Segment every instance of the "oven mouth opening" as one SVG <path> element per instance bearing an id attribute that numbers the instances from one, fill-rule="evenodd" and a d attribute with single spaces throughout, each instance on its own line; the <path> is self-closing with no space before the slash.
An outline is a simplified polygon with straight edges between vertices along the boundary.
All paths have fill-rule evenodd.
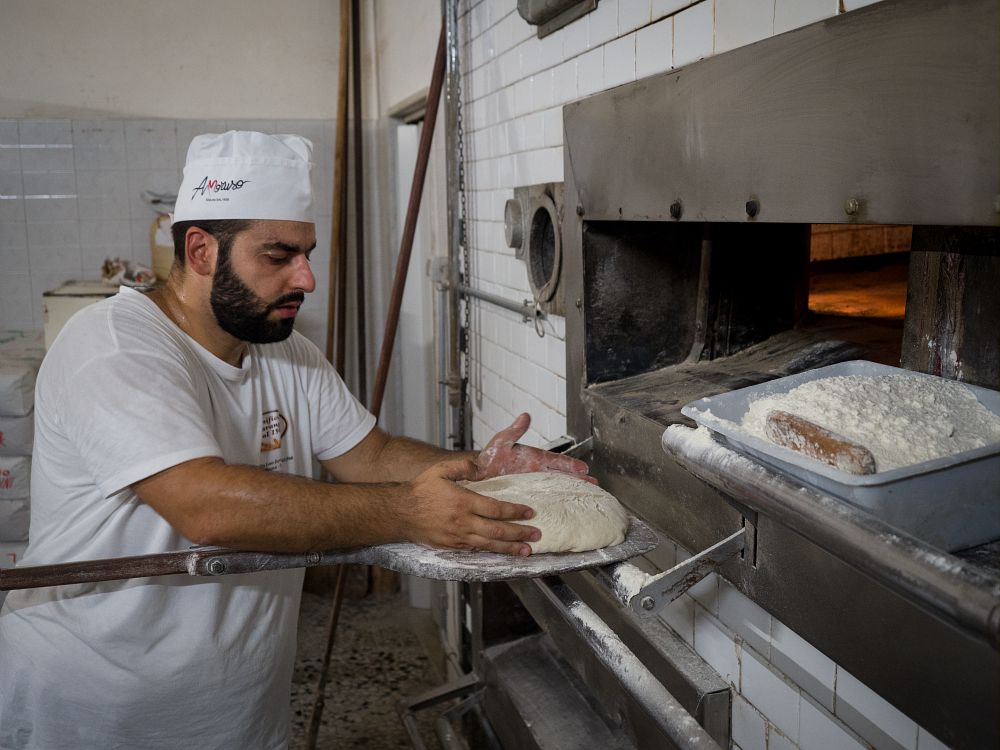
<path id="1" fill-rule="evenodd" d="M 912 226 L 882 225 L 841 225 L 813 224 L 811 230 L 808 308 L 811 314 L 856 318 L 868 318 L 902 322 L 905 318 Z"/>

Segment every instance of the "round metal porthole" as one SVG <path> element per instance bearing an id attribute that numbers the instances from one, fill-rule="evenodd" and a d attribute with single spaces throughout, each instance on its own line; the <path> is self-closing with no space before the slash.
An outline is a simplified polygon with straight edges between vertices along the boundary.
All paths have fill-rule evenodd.
<path id="1" fill-rule="evenodd" d="M 552 299 L 559 281 L 561 266 L 561 239 L 559 229 L 559 221 L 553 200 L 544 194 L 531 200 L 528 251 L 527 262 L 531 286 L 537 302 L 547 302 Z"/>
<path id="2" fill-rule="evenodd" d="M 523 239 L 523 222 L 521 201 L 515 198 L 506 200 L 504 215 L 504 221 L 505 239 L 508 246 L 517 250 L 522 249 Z"/>

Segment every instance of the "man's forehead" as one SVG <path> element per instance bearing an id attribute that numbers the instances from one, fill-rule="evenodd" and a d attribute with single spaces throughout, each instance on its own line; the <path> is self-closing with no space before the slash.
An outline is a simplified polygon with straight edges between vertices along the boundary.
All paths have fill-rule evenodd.
<path id="1" fill-rule="evenodd" d="M 254 245 L 269 244 L 281 244 L 297 246 L 304 250 L 312 248 L 316 243 L 316 232 L 314 223 L 282 220 L 256 220 L 244 234 L 247 240 Z"/>

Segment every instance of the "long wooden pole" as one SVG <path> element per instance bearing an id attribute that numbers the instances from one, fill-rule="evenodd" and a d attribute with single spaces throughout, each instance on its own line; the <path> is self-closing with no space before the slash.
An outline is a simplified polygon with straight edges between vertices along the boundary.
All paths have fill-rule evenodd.
<path id="1" fill-rule="evenodd" d="M 340 0 L 339 61 L 333 185 L 331 247 L 329 275 L 329 292 L 327 318 L 326 354 L 328 361 L 337 362 L 337 371 L 343 375 L 344 370 L 341 351 L 335 351 L 334 338 L 337 321 L 337 314 L 341 296 L 338 286 L 343 274 L 339 271 L 346 253 L 345 233 L 346 223 L 346 188 L 347 182 L 346 165 L 348 100 L 348 86 L 350 11 L 349 0 Z"/>
<path id="2" fill-rule="evenodd" d="M 358 399 L 363 403 L 367 403 L 366 289 L 364 211 L 364 189 L 362 117 L 361 41 L 360 36 L 360 0 L 352 0 L 352 78 L 354 131 L 355 223 L 355 260 L 357 284 L 356 290 L 357 338 L 357 364 L 358 370 L 357 391 Z"/>
<path id="3" fill-rule="evenodd" d="M 331 247 L 326 343 L 326 355 L 343 378 L 345 366 L 344 320 L 346 308 L 344 297 L 346 289 L 346 202 L 347 176 L 346 172 L 348 87 L 350 8 L 350 0 L 340 0 L 338 91 L 332 210 Z M 325 692 L 334 639 L 346 585 L 346 565 L 337 565 L 332 607 L 327 627 L 327 641 L 307 733 L 307 749 L 315 750 L 325 702 Z M 336 348 L 334 344 L 335 325 L 338 334 Z"/>

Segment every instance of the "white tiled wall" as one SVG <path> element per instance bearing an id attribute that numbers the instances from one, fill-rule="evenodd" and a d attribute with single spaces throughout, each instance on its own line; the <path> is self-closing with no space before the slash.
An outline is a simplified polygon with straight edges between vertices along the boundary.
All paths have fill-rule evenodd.
<path id="1" fill-rule="evenodd" d="M 71 279 L 100 279 L 100 267 L 106 257 L 122 257 L 148 266 L 151 262 L 148 230 L 156 214 L 140 197 L 143 190 L 175 194 L 190 140 L 195 134 L 233 129 L 256 129 L 268 132 L 294 132 L 310 138 L 314 143 L 318 247 L 329 248 L 332 182 L 332 122 L 321 120 L 264 121 L 180 120 L 0 120 L 0 329 L 37 329 L 42 327 L 42 294 Z M 321 345 L 325 332 L 328 253 L 318 252 L 312 257 L 318 285 L 313 304 L 305 304 L 298 328 Z"/>
<path id="2" fill-rule="evenodd" d="M 569 101 L 797 28 L 871 3 L 859 0 L 600 0 L 597 10 L 541 40 L 516 11 L 516 0 L 470 0 L 462 5 L 463 99 L 466 115 L 467 184 L 474 285 L 517 301 L 530 297 L 525 268 L 503 242 L 503 205 L 516 186 L 563 180 L 561 106 Z M 772 748 L 834 749 L 871 747 L 919 749 L 942 747 L 934 738 L 781 623 L 720 578 L 711 576 L 667 608 L 662 617 L 735 688 L 733 723 L 734 746 L 745 750 Z M 535 422 L 526 440 L 538 444 L 565 432 L 565 336 L 562 318 L 550 318 L 542 339 L 516 315 L 477 303 L 473 355 L 474 439 L 479 446 L 521 411 L 530 410 Z M 677 560 L 686 558 L 684 550 L 673 550 Z"/>

